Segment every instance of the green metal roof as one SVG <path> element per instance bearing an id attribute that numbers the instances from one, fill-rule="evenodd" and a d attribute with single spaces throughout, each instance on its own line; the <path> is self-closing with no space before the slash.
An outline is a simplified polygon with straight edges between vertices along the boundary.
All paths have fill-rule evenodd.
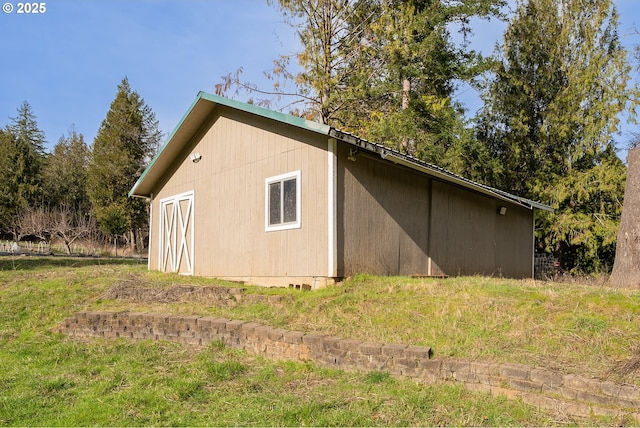
<path id="1" fill-rule="evenodd" d="M 440 179 L 495 198 L 517 204 L 530 209 L 536 208 L 552 212 L 554 210 L 550 206 L 521 197 L 509 193 L 483 184 L 478 183 L 439 167 L 398 151 L 379 144 L 370 142 L 348 133 L 332 128 L 330 131 L 330 136 L 371 152 L 377 153 L 382 158 L 396 164 L 402 165 Z"/>
<path id="2" fill-rule="evenodd" d="M 135 184 L 129 193 L 129 197 L 150 197 L 152 188 L 170 165 L 199 127 L 204 119 L 218 106 L 223 106 L 255 115 L 331 137 L 348 144 L 354 145 L 362 149 L 379 154 L 381 158 L 387 159 L 391 162 L 405 166 L 440 179 L 496 198 L 514 203 L 530 209 L 534 208 L 553 211 L 549 206 L 510 194 L 506 192 L 472 181 L 441 168 L 400 152 L 366 140 L 323 124 L 268 109 L 251 104 L 229 99 L 201 91 L 166 141 Z"/>
<path id="3" fill-rule="evenodd" d="M 251 104 L 245 103 L 200 91 L 195 100 L 188 109 L 168 138 L 129 192 L 129 197 L 149 197 L 152 188 L 156 181 L 173 160 L 178 153 L 187 142 L 193 128 L 198 126 L 203 119 L 218 106 L 223 106 L 242 111 L 321 134 L 328 135 L 331 128 L 327 125 L 282 113 Z"/>
<path id="4" fill-rule="evenodd" d="M 301 128 L 326 135 L 330 132 L 330 126 L 316 122 L 307 120 L 303 118 L 290 115 L 251 104 L 229 99 L 212 94 L 200 91 L 197 99 L 204 99 L 217 104 L 243 111 Z"/>

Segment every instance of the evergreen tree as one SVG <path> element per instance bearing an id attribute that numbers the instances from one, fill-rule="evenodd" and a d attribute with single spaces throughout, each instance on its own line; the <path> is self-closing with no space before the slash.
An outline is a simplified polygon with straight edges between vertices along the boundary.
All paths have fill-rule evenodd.
<path id="1" fill-rule="evenodd" d="M 530 0 L 519 2 L 516 14 L 505 33 L 501 60 L 495 71 L 495 78 L 483 96 L 485 104 L 477 123 L 476 134 L 500 165 L 485 178 L 492 185 L 526 197 L 551 203 L 556 213 L 545 213 L 539 218 L 540 246 L 561 254 L 566 268 L 583 270 L 600 269 L 610 265 L 620 211 L 625 168 L 615 156 L 613 137 L 618 131 L 618 115 L 629 110 L 636 91 L 629 86 L 630 72 L 625 50 L 619 42 L 617 30 L 618 22 L 616 9 L 610 0 Z"/>
<path id="2" fill-rule="evenodd" d="M 89 214 L 90 204 L 87 192 L 87 173 L 91 154 L 82 134 L 78 133 L 74 130 L 70 130 L 66 136 L 61 137 L 50 155 L 47 156 L 43 171 L 43 187 L 47 204 L 51 209 L 63 207 L 85 214 Z"/>
<path id="3" fill-rule="evenodd" d="M 39 130 L 36 119 L 28 103 L 24 102 L 18 110 L 18 116 L 11 119 L 11 123 L 4 130 L 0 130 L 0 184 L 0 227 L 3 232 L 11 232 L 16 240 L 20 237 L 18 232 L 21 215 L 30 207 L 42 206 L 41 179 L 41 169 L 44 156 L 44 133 Z"/>
<path id="4" fill-rule="evenodd" d="M 20 190 L 20 198 L 26 201 L 26 206 L 38 206 L 42 205 L 41 179 L 41 172 L 43 163 L 45 156 L 44 147 L 45 139 L 44 134 L 38 127 L 36 117 L 33 113 L 30 104 L 25 101 L 17 110 L 18 114 L 15 118 L 11 118 L 11 122 L 7 128 L 15 138 L 17 153 L 16 164 L 18 177 L 15 178 L 21 183 Z"/>
<path id="5" fill-rule="evenodd" d="M 124 78 L 119 87 L 116 95 L 94 141 L 91 161 L 87 175 L 87 188 L 93 211 L 102 230 L 109 235 L 117 235 L 128 231 L 132 248 L 136 243 L 141 244 L 139 231 L 147 227 L 148 223 L 147 207 L 144 201 L 127 197 L 129 191 L 157 149 L 161 136 L 154 114 L 137 92 L 131 90 L 128 79 Z"/>
<path id="6" fill-rule="evenodd" d="M 457 2 L 435 0 L 276 0 L 277 5 L 287 21 L 297 32 L 303 49 L 295 56 L 303 72 L 295 73 L 288 71 L 291 57 L 285 56 L 277 60 L 272 76 L 276 81 L 273 92 L 261 90 L 254 85 L 240 82 L 241 69 L 234 75 L 225 76 L 224 83 L 216 86 L 217 93 L 223 94 L 233 86 L 255 92 L 294 96 L 305 105 L 292 113 L 335 126 L 358 135 L 408 152 L 421 158 L 475 178 L 483 170 L 475 168 L 478 162 L 467 153 L 488 157 L 484 146 L 476 144 L 465 124 L 463 106 L 452 99 L 458 80 L 471 81 L 489 67 L 490 63 L 475 52 L 466 49 L 466 44 L 454 46 L 450 32 L 455 26 L 466 36 L 471 34 L 469 22 L 472 17 L 490 18 L 500 16 L 499 8 L 506 3 L 502 0 L 464 0 Z M 292 81 L 295 85 L 296 91 L 284 90 Z"/>
<path id="7" fill-rule="evenodd" d="M 373 52 L 367 69 L 365 90 L 357 95 L 367 110 L 349 109 L 350 122 L 356 123 L 358 134 L 401 149 L 427 161 L 461 172 L 467 169 L 466 162 L 459 157 L 472 149 L 471 135 L 465 130 L 463 105 L 452 100 L 457 81 L 471 81 L 491 64 L 474 51 L 467 51 L 465 44 L 457 46 L 452 42 L 451 29 L 457 26 L 462 33 L 469 35 L 471 31 L 468 22 L 471 17 L 489 18 L 499 16 L 499 9 L 505 2 L 492 0 L 451 2 L 436 0 L 413 0 L 375 1 L 361 1 L 367 11 L 374 4 L 378 11 L 366 36 Z M 353 112 L 360 113 L 356 118 Z"/>
<path id="8" fill-rule="evenodd" d="M 18 109 L 18 114 L 15 118 L 11 118 L 12 124 L 8 127 L 22 144 L 28 145 L 35 155 L 41 159 L 45 157 L 45 152 L 44 148 L 45 138 L 44 134 L 38 127 L 35 115 L 33 113 L 30 104 L 26 100 Z"/>
<path id="9" fill-rule="evenodd" d="M 87 174 L 90 158 L 90 151 L 82 135 L 71 129 L 66 136 L 62 136 L 54 147 L 53 152 L 47 156 L 43 169 L 43 190 L 46 197 L 46 207 L 32 214 L 38 214 L 36 218 L 44 217 L 48 219 L 48 231 L 64 243 L 68 254 L 71 254 L 71 244 L 81 238 L 90 234 L 95 222 L 90 211 L 91 206 L 87 192 Z"/>
<path id="10" fill-rule="evenodd" d="M 538 217 L 538 226 L 541 232 L 539 243 L 541 248 L 555 250 L 565 268 L 581 273 L 606 272 L 613 267 L 616 250 L 616 240 L 622 212 L 625 186 L 626 167 L 616 155 L 612 146 L 608 146 L 603 152 L 598 155 L 591 167 L 575 169 L 564 178 L 558 179 L 542 188 L 538 194 L 540 199 L 552 205 L 555 209 L 555 213 L 546 213 Z"/>
<path id="11" fill-rule="evenodd" d="M 19 188 L 18 175 L 14 161 L 17 157 L 17 143 L 15 138 L 11 132 L 7 129 L 0 129 L 0 182 L 3 184 L 0 187 L 0 231 L 4 233 L 8 233 L 12 231 L 12 225 L 19 214 L 20 210 L 26 208 L 26 200 L 22 200 L 19 196 Z"/>

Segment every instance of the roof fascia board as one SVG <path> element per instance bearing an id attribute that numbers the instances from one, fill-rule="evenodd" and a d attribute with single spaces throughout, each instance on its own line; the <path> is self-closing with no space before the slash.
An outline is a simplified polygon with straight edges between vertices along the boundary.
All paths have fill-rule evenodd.
<path id="1" fill-rule="evenodd" d="M 517 204 L 529 209 L 533 208 L 529 205 L 523 203 L 516 198 L 511 198 L 489 190 L 465 181 L 457 179 L 447 174 L 412 162 L 392 153 L 388 153 L 383 157 L 394 163 L 408 167 L 415 170 L 420 171 L 443 180 L 447 182 L 454 183 L 460 186 L 501 200 L 507 202 Z"/>
<path id="2" fill-rule="evenodd" d="M 201 91 L 198 95 L 198 99 L 204 99 L 213 103 L 274 120 L 300 128 L 325 135 L 328 135 L 331 127 L 325 124 L 308 120 L 303 118 L 294 116 L 255 105 L 226 98 Z"/>
<path id="3" fill-rule="evenodd" d="M 186 120 L 200 101 L 205 100 L 214 104 L 242 111 L 259 116 L 324 135 L 329 135 L 331 128 L 327 125 L 286 114 L 251 104 L 230 99 L 202 91 L 200 91 L 194 101 L 183 116 L 158 152 L 151 161 L 147 167 L 131 189 L 128 195 L 130 197 L 136 197 L 147 198 L 146 195 L 135 194 L 137 189 L 162 155 L 164 150 L 171 142 Z"/>
<path id="4" fill-rule="evenodd" d="M 382 146 L 359 138 L 347 133 L 332 128 L 330 135 L 349 144 L 356 146 L 377 154 L 382 158 L 407 167 L 420 172 L 436 177 L 450 183 L 454 183 L 468 189 L 508 202 L 516 204 L 531 210 L 535 208 L 553 212 L 553 208 L 546 205 L 513 195 L 472 181 L 448 172 L 439 168 L 423 164 L 405 156 L 400 153 Z"/>
<path id="5" fill-rule="evenodd" d="M 193 110 L 200 99 L 200 92 L 198 96 L 192 103 L 183 116 L 159 150 L 133 186 L 128 195 L 129 197 L 133 197 L 148 198 L 144 195 L 139 195 L 135 193 L 140 183 L 144 180 L 148 173 L 153 167 L 162 154 L 165 149 L 173 139 L 175 135 L 181 127 L 182 125 Z"/>

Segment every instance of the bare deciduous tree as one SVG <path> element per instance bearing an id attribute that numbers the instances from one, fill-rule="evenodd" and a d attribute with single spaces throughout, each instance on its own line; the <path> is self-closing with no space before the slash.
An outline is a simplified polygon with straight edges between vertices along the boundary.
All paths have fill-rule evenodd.
<path id="1" fill-rule="evenodd" d="M 79 239 L 90 235 L 93 230 L 97 228 L 95 221 L 92 217 L 73 210 L 65 206 L 63 206 L 53 212 L 51 216 L 51 229 L 54 234 L 62 240 L 65 245 L 67 254 L 71 254 L 71 245 Z"/>
<path id="2" fill-rule="evenodd" d="M 36 208 L 30 207 L 25 210 L 18 223 L 17 226 L 20 238 L 30 236 L 35 237 L 49 244 L 52 236 L 51 225 L 51 211 L 44 208 Z"/>
<path id="3" fill-rule="evenodd" d="M 67 255 L 72 253 L 71 247 L 73 243 L 84 237 L 89 237 L 94 235 L 98 228 L 94 219 L 86 214 L 64 205 L 54 209 L 38 208 L 29 208 L 25 210 L 16 227 L 17 232 L 20 238 L 29 236 L 37 238 L 50 246 L 53 239 L 58 237 L 64 244 Z"/>

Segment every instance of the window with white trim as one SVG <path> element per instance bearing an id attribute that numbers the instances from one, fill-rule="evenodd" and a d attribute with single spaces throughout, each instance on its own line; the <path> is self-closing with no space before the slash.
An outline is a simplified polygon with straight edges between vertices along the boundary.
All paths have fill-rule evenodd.
<path id="1" fill-rule="evenodd" d="M 265 179 L 265 231 L 272 231 L 299 228 L 301 227 L 300 217 L 301 209 L 300 170 L 272 177 Z"/>

